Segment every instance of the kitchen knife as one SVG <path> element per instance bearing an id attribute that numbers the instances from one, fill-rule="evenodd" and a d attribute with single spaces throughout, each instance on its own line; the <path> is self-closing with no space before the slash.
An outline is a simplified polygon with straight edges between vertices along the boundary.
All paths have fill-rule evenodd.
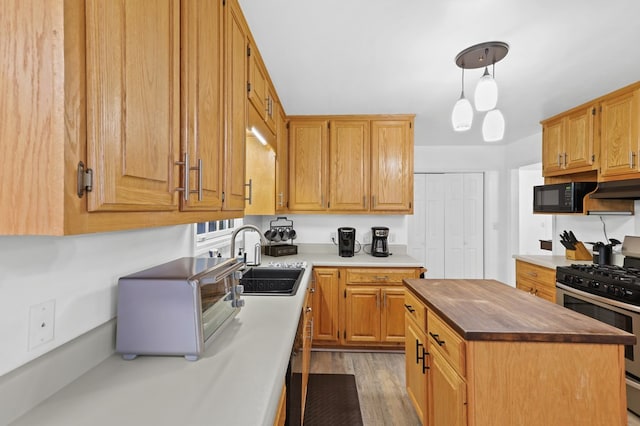
<path id="1" fill-rule="evenodd" d="M 570 238 L 570 242 L 574 244 L 578 242 L 578 241 L 574 233 L 570 230 L 569 233 Z"/>

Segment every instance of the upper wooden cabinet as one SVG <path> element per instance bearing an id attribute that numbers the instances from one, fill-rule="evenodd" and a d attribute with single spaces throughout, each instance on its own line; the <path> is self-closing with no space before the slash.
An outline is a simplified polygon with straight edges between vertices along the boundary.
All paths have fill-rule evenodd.
<path id="1" fill-rule="evenodd" d="M 226 4 L 225 25 L 226 38 L 225 51 L 226 58 L 225 63 L 225 121 L 226 125 L 224 158 L 225 176 L 223 203 L 223 209 L 228 211 L 242 212 L 245 205 L 245 193 L 246 141 L 247 111 L 246 80 L 248 65 L 246 50 L 249 38 L 249 30 L 240 8 L 236 0 L 228 0 Z"/>
<path id="2" fill-rule="evenodd" d="M 314 212 L 326 210 L 326 204 L 328 140 L 328 121 L 316 118 L 289 120 L 289 208 L 291 212 L 304 211 Z"/>
<path id="3" fill-rule="evenodd" d="M 276 129 L 276 110 L 277 98 L 266 68 L 256 46 L 252 39 L 247 47 L 247 55 L 249 59 L 249 73 L 247 89 L 249 101 L 254 105 L 260 116 L 265 122 L 271 131 L 275 133 Z"/>
<path id="4" fill-rule="evenodd" d="M 590 173 L 578 175 L 581 180 L 605 181 L 637 178 L 640 171 L 639 161 L 640 149 L 640 82 L 637 82 L 541 122 L 543 129 L 543 176 L 548 177 L 561 177 L 578 173 Z"/>
<path id="5" fill-rule="evenodd" d="M 299 116 L 289 117 L 290 211 L 300 213 L 321 211 L 335 213 L 413 213 L 413 116 Z M 325 181 L 325 174 L 329 175 L 329 182 Z"/>
<path id="6" fill-rule="evenodd" d="M 377 212 L 391 212 L 413 214 L 413 155 L 414 151 L 413 136 L 413 118 L 407 119 L 372 120 L 371 151 L 372 155 L 371 166 L 371 210 Z"/>
<path id="7" fill-rule="evenodd" d="M 542 122 L 543 130 L 543 176 L 550 176 L 594 170 L 597 166 L 594 148 L 595 122 L 597 107 L 593 104 L 588 104 Z"/>
<path id="8" fill-rule="evenodd" d="M 288 211 L 289 199 L 289 191 L 288 187 L 289 177 L 289 146 L 287 122 L 285 111 L 280 104 L 277 105 L 276 122 L 276 203 L 275 209 L 277 213 L 282 213 Z"/>
<path id="9" fill-rule="evenodd" d="M 224 139 L 224 93 L 223 89 L 224 41 L 223 25 L 224 13 L 223 3 L 217 0 L 197 1 L 182 1 L 181 27 L 182 33 L 181 106 L 182 126 L 182 161 L 186 163 L 181 168 L 181 187 L 189 187 L 180 196 L 182 210 L 221 210 L 224 175 L 223 177 Z"/>
<path id="10" fill-rule="evenodd" d="M 13 53 L 0 59 L 4 77 L 0 82 L 0 109 L 3 126 L 0 147 L 4 161 L 12 166 L 3 168 L 2 178 L 0 234 L 64 235 L 170 225 L 236 217 L 244 213 L 244 145 L 247 97 L 246 92 L 248 28 L 236 1 L 161 0 L 152 3 L 133 0 L 106 2 L 94 0 L 70 0 L 50 3 L 45 9 L 35 2 L 16 1 L 3 25 L 11 30 L 0 42 L 1 50 Z"/>
<path id="11" fill-rule="evenodd" d="M 601 169 L 601 180 L 612 180 L 625 177 L 636 178 L 640 168 L 638 164 L 640 160 L 640 135 L 639 131 L 640 111 L 640 85 L 636 84 L 616 92 L 602 99 L 600 104 L 601 110 L 600 124 L 601 128 L 601 150 L 602 154 Z"/>
<path id="12" fill-rule="evenodd" d="M 87 166 L 93 169 L 94 190 L 88 193 L 87 210 L 92 211 L 133 211 L 176 210 L 178 206 L 176 188 L 179 184 L 179 168 L 173 164 L 179 159 L 180 140 L 180 1 L 162 1 L 151 4 L 136 1 L 114 2 L 86 0 L 86 80 Z M 149 75 L 149 70 L 153 70 L 153 79 Z"/>
<path id="13" fill-rule="evenodd" d="M 365 211 L 369 208 L 368 203 L 370 196 L 370 122 L 366 120 L 331 120 L 329 132 L 330 137 L 329 148 L 329 201 L 328 208 L 345 211 Z"/>

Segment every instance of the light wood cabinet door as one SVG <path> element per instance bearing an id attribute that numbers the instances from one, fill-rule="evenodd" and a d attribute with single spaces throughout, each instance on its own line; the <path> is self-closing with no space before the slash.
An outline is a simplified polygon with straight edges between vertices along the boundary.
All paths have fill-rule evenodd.
<path id="1" fill-rule="evenodd" d="M 368 209 L 368 205 L 370 181 L 370 137 L 369 132 L 370 124 L 369 120 L 330 120 L 329 125 L 330 142 L 329 165 L 330 176 L 329 187 L 330 199 L 328 207 L 332 210 L 349 211 L 364 211 Z"/>
<path id="2" fill-rule="evenodd" d="M 380 288 L 376 287 L 358 286 L 347 286 L 345 293 L 345 343 L 360 343 L 364 342 L 371 343 L 380 341 L 381 333 L 381 295 Z"/>
<path id="3" fill-rule="evenodd" d="M 86 73 L 87 127 L 87 162 L 94 171 L 94 190 L 88 194 L 88 211 L 157 211 L 178 210 L 178 198 L 175 189 L 179 183 L 175 162 L 179 160 L 180 138 L 180 0 L 168 0 L 152 2 L 140 1 L 109 1 L 87 0 L 86 5 Z"/>
<path id="4" fill-rule="evenodd" d="M 601 101 L 600 129 L 601 135 L 601 176 L 608 177 L 638 172 L 639 168 L 638 150 L 640 146 L 640 134 L 638 130 L 638 125 L 640 110 L 640 88 L 620 93 L 614 96 L 608 97 Z"/>
<path id="5" fill-rule="evenodd" d="M 566 128 L 564 144 L 564 162 L 565 170 L 574 172 L 578 169 L 585 170 L 590 170 L 595 161 L 594 146 L 594 121 L 596 110 L 595 105 L 590 105 L 568 114 L 565 119 L 565 124 Z"/>
<path id="6" fill-rule="evenodd" d="M 308 290 L 305 301 L 303 317 L 304 326 L 303 333 L 302 356 L 302 405 L 301 409 L 302 417 L 302 425 L 304 422 L 304 414 L 308 384 L 308 380 L 310 369 L 310 362 L 313 333 L 313 292 Z"/>
<path id="7" fill-rule="evenodd" d="M 264 120 L 267 116 L 268 102 L 268 83 L 267 72 L 261 61 L 257 48 L 253 43 L 249 42 L 247 49 L 247 55 L 249 59 L 248 92 L 248 99 L 255 107 L 260 117 Z"/>
<path id="8" fill-rule="evenodd" d="M 276 180 L 276 204 L 275 208 L 276 212 L 286 212 L 288 209 L 288 184 L 289 180 L 288 175 L 289 160 L 288 131 L 285 112 L 281 105 L 278 104 L 276 118 Z"/>
<path id="9" fill-rule="evenodd" d="M 338 290 L 339 292 L 339 270 L 336 268 L 314 268 L 313 273 L 314 278 L 313 314 L 314 321 L 313 332 L 313 341 L 333 342 L 337 343 L 339 339 L 338 323 L 339 307 Z"/>
<path id="10" fill-rule="evenodd" d="M 564 121 L 562 117 L 558 119 L 543 123 L 542 128 L 542 173 L 545 177 L 550 174 L 561 170 L 564 163 L 563 149 L 564 143 Z"/>
<path id="11" fill-rule="evenodd" d="M 328 125 L 326 120 L 292 120 L 289 124 L 289 209 L 296 211 L 322 211 L 326 209 L 327 170 L 328 140 L 327 129 Z"/>
<path id="12" fill-rule="evenodd" d="M 406 321 L 406 337 L 405 352 L 406 374 L 406 385 L 407 393 L 411 401 L 422 424 L 426 424 L 427 416 L 427 362 L 426 337 L 424 331 L 415 324 L 412 317 L 407 314 Z"/>
<path id="13" fill-rule="evenodd" d="M 386 342 L 399 342 L 401 343 L 405 341 L 405 309 L 404 305 L 405 299 L 405 293 L 403 288 L 381 288 L 382 303 L 381 322 L 381 341 Z"/>
<path id="14" fill-rule="evenodd" d="M 247 196 L 247 201 L 245 205 L 245 214 L 250 215 L 273 215 L 275 212 L 276 200 L 275 192 L 276 178 L 275 174 L 276 168 L 276 155 L 269 145 L 264 145 L 254 136 L 248 134 L 246 140 L 246 182 L 250 184 Z"/>
<path id="15" fill-rule="evenodd" d="M 429 380 L 430 384 L 429 393 L 429 426 L 462 426 L 466 425 L 466 383 L 447 362 L 434 345 L 430 343 L 429 347 L 430 359 L 430 367 Z"/>
<path id="16" fill-rule="evenodd" d="M 413 151 L 412 122 L 408 120 L 373 120 L 371 127 L 371 210 L 376 211 L 403 212 L 412 213 L 413 189 Z"/>
<path id="17" fill-rule="evenodd" d="M 226 3 L 225 24 L 226 37 L 225 70 L 224 78 L 225 84 L 225 109 L 226 129 L 224 143 L 224 163 L 225 171 L 223 205 L 223 210 L 234 211 L 243 211 L 245 203 L 245 146 L 247 115 L 247 97 L 246 93 L 247 75 L 247 61 L 248 29 L 237 0 L 230 0 Z"/>
<path id="18" fill-rule="evenodd" d="M 181 210 L 220 210 L 222 204 L 224 115 L 224 97 L 222 81 L 223 71 L 223 43 L 224 39 L 223 26 L 224 12 L 222 3 L 217 0 L 209 0 L 201 1 L 190 0 L 182 2 L 181 28 L 182 32 L 182 62 L 181 77 L 182 99 L 181 111 L 182 119 L 182 160 L 187 160 L 188 164 L 182 166 L 180 170 L 182 177 L 180 185 L 184 189 L 187 183 L 189 189 L 180 195 Z"/>

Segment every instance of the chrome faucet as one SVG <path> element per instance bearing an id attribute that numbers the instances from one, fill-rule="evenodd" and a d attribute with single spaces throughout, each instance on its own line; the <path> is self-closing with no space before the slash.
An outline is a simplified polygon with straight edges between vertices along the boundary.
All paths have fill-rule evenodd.
<path id="1" fill-rule="evenodd" d="M 239 227 L 235 229 L 231 236 L 230 253 L 230 257 L 235 257 L 235 241 L 237 234 L 241 231 L 249 230 L 250 229 L 255 231 L 258 233 L 263 244 L 268 244 L 268 242 L 260 230 L 260 229 L 253 225 L 247 224 Z"/>

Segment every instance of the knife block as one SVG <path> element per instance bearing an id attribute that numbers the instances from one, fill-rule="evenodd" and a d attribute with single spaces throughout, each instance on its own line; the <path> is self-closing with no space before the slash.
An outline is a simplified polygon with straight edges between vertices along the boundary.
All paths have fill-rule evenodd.
<path id="1" fill-rule="evenodd" d="M 585 246 L 582 242 L 576 242 L 575 245 L 575 250 L 566 249 L 565 258 L 573 260 L 592 260 L 593 256 Z"/>

